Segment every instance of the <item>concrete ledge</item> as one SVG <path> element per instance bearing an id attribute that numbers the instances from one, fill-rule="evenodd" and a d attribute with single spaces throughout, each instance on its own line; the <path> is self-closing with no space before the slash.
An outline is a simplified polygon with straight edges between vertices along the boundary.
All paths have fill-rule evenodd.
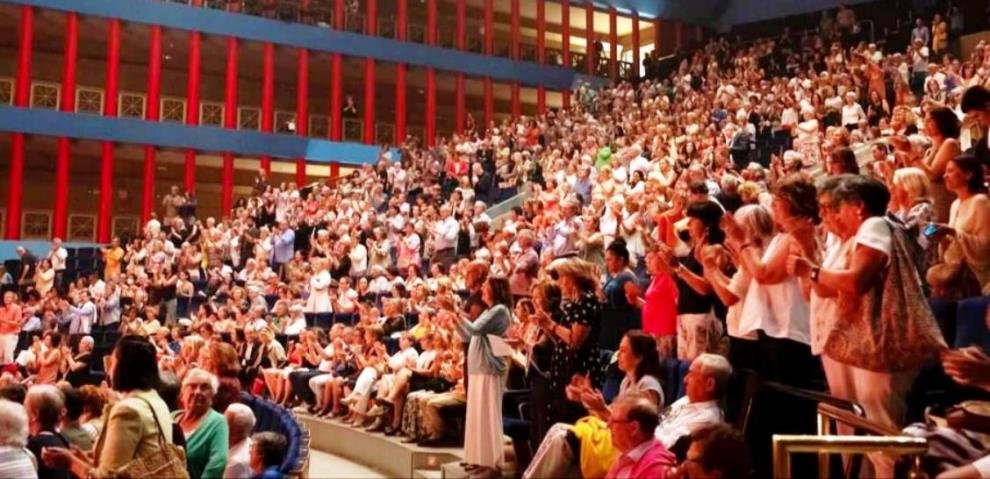
<path id="1" fill-rule="evenodd" d="M 311 432 L 311 449 L 339 456 L 378 471 L 388 477 L 403 478 L 411 478 L 416 476 L 418 471 L 439 471 L 444 464 L 461 461 L 463 455 L 463 448 L 426 448 L 411 444 L 403 444 L 400 438 L 385 436 L 379 433 L 369 433 L 363 430 L 356 429 L 334 420 L 319 418 L 300 413 L 296 416 Z"/>

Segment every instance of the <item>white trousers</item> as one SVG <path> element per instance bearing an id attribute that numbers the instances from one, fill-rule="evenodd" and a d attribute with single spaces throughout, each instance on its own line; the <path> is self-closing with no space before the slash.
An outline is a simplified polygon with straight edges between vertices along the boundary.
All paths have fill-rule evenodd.
<path id="1" fill-rule="evenodd" d="M 830 392 L 834 396 L 855 402 L 862 406 L 868 420 L 899 430 L 903 427 L 903 423 L 907 408 L 906 397 L 920 370 L 916 369 L 892 373 L 888 373 L 865 370 L 834 360 L 823 353 L 822 361 Z M 873 471 L 869 471 L 869 464 L 864 463 L 863 477 L 893 477 L 895 458 L 881 453 L 868 454 Z M 839 430 L 841 434 L 852 433 Z"/>
<path id="2" fill-rule="evenodd" d="M 310 379 L 308 383 L 315 396 L 316 404 L 322 403 L 325 385 L 333 380 L 333 374 L 321 374 L 323 375 L 316 376 Z"/>
<path id="3" fill-rule="evenodd" d="M 487 374 L 470 374 L 467 401 L 465 432 L 465 463 L 488 467 L 502 467 L 504 460 L 502 413 L 503 380 L 502 376 Z"/>
<path id="4" fill-rule="evenodd" d="M 529 466 L 521 478 L 528 479 L 575 478 L 580 478 L 580 470 L 575 465 L 574 452 L 566 439 L 573 426 L 565 423 L 556 423 L 548 431 L 544 437 Z"/>
<path id="5" fill-rule="evenodd" d="M 18 341 L 18 334 L 2 334 L 0 337 L 0 364 L 8 364 L 13 363 L 15 351 Z"/>

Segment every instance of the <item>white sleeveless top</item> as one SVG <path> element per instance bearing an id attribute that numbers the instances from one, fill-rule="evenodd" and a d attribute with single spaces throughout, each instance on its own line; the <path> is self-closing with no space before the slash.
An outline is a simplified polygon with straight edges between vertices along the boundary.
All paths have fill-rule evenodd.
<path id="1" fill-rule="evenodd" d="M 810 345 L 809 322 L 810 311 L 797 278 L 791 275 L 777 284 L 765 284 L 752 280 L 747 291 L 739 321 L 739 334 L 743 335 L 761 330 L 770 337 L 788 339 Z M 777 249 L 782 246 L 783 234 L 778 234 L 771 241 L 761 259 L 765 261 L 774 256 Z"/>

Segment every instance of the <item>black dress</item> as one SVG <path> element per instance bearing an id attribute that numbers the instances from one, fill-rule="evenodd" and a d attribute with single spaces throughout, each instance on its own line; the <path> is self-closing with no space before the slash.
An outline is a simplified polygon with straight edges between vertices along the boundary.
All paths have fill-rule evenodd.
<path id="1" fill-rule="evenodd" d="M 581 346 L 575 349 L 556 338 L 552 339 L 551 361 L 549 367 L 550 388 L 553 396 L 547 405 L 550 422 L 572 422 L 584 415 L 583 409 L 578 405 L 567 400 L 565 396 L 565 389 L 574 374 L 586 374 L 596 387 L 601 387 L 602 368 L 600 366 L 599 340 L 601 327 L 601 306 L 594 292 L 583 293 L 576 301 L 562 302 L 560 318 L 553 318 L 563 327 L 570 328 L 577 323 L 589 328 L 589 334 Z"/>

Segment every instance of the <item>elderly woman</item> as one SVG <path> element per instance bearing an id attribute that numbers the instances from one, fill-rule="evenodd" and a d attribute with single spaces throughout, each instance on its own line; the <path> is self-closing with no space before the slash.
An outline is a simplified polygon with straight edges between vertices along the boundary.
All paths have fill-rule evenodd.
<path id="1" fill-rule="evenodd" d="M 24 407 L 19 404 L 4 399 L 0 399 L 0 448 L 0 472 L 0 477 L 36 479 L 38 475 L 34 464 L 35 459 L 26 448 L 28 437 L 28 417 Z"/>
<path id="2" fill-rule="evenodd" d="M 740 320 L 748 290 L 754 279 L 746 268 L 737 268 L 730 278 L 726 273 L 724 264 L 728 257 L 727 250 L 718 249 L 703 259 L 704 275 L 721 301 L 728 307 L 726 323 L 730 349 L 728 357 L 734 368 L 754 369 L 757 357 L 756 340 L 758 336 L 755 332 L 744 333 L 740 332 Z M 750 244 L 762 255 L 775 233 L 773 218 L 767 209 L 758 205 L 745 205 L 738 209 L 730 221 L 727 216 L 723 223 L 723 227 L 730 238 L 741 238 L 743 243 L 733 245 L 737 248 L 744 244 Z"/>
<path id="3" fill-rule="evenodd" d="M 780 231 L 765 245 L 747 243 L 740 227 L 730 229 L 735 235 L 732 242 L 737 249 L 740 266 L 754 280 L 748 287 L 738 325 L 740 335 L 758 335 L 757 343 L 758 359 L 754 365 L 763 378 L 796 386 L 811 386 L 807 382 L 815 377 L 809 345 L 809 305 L 797 277 L 787 272 L 787 257 L 796 250 L 807 257 L 814 257 L 818 251 L 815 228 L 820 221 L 815 186 L 803 176 L 785 177 L 774 189 L 771 210 L 774 222 Z"/>
<path id="4" fill-rule="evenodd" d="M 173 416 L 181 428 L 186 439 L 187 469 L 192 479 L 221 477 L 226 465 L 228 449 L 228 427 L 224 416 L 211 407 L 219 385 L 219 381 L 216 376 L 202 369 L 197 368 L 188 371 L 182 383 L 181 396 L 183 410 L 175 412 Z"/>
<path id="5" fill-rule="evenodd" d="M 161 383 L 155 359 L 155 348 L 146 338 L 131 335 L 122 337 L 115 348 L 110 360 L 109 374 L 114 389 L 124 397 L 111 408 L 96 443 L 103 446 L 97 448 L 96 455 L 91 458 L 65 448 L 47 447 L 40 457 L 49 467 L 63 467 L 69 469 L 75 477 L 86 478 L 112 477 L 124 466 L 137 459 L 161 457 L 163 453 L 161 438 L 171 443 L 173 427 L 168 407 L 155 390 Z"/>
<path id="6" fill-rule="evenodd" d="M 819 266 L 818 260 L 791 252 L 787 271 L 810 282 L 816 296 L 835 299 L 834 308 L 816 309 L 815 315 L 826 314 L 830 318 L 813 318 L 814 322 L 833 322 L 824 342 L 822 360 L 831 395 L 859 403 L 865 410 L 867 419 L 898 429 L 902 426 L 907 405 L 906 396 L 924 362 L 933 358 L 945 344 L 921 290 L 921 285 L 906 243 L 906 233 L 884 218 L 890 196 L 885 186 L 874 178 L 846 175 L 831 191 L 821 210 L 827 218 L 826 223 L 843 242 L 843 254 L 826 258 L 830 267 Z M 893 459 L 878 453 L 870 456 L 876 477 L 893 477 Z"/>

